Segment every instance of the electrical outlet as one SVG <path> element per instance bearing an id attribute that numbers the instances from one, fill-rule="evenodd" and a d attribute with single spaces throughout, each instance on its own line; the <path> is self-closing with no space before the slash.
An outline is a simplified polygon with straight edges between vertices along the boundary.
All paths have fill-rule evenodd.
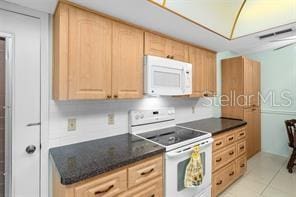
<path id="1" fill-rule="evenodd" d="M 76 119 L 74 118 L 70 119 L 68 119 L 68 131 L 75 131 L 76 129 Z"/>
<path id="2" fill-rule="evenodd" d="M 195 114 L 195 106 L 192 106 L 192 114 Z"/>
<path id="3" fill-rule="evenodd" d="M 108 114 L 108 125 L 114 125 L 114 114 L 112 113 L 113 114 Z"/>

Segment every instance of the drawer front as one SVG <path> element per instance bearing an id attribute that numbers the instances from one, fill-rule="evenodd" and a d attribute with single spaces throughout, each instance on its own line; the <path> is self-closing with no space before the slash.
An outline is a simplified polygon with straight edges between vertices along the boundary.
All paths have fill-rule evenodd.
<path id="1" fill-rule="evenodd" d="M 81 185 L 74 188 L 75 194 L 75 196 L 82 197 L 95 197 L 99 196 L 110 197 L 117 196 L 118 194 L 127 190 L 127 171 L 125 170 L 121 170 L 121 171 L 108 175 L 104 177 L 100 177 L 97 179 L 93 180 Z"/>
<path id="2" fill-rule="evenodd" d="M 213 147 L 212 145 L 213 152 L 222 148 L 225 146 L 225 140 L 224 135 L 223 137 L 219 137 L 215 138 L 214 136 L 214 138 Z"/>
<path id="3" fill-rule="evenodd" d="M 236 162 L 236 166 L 237 176 L 241 176 L 242 175 L 246 172 L 247 166 L 247 160 L 246 155 L 243 155 L 243 156 L 237 159 Z"/>
<path id="4" fill-rule="evenodd" d="M 230 146 L 225 148 L 222 150 L 213 154 L 213 171 L 215 171 L 222 167 L 236 158 L 236 144 L 234 144 Z"/>
<path id="5" fill-rule="evenodd" d="M 217 172 L 213 174 L 213 181 L 212 190 L 213 196 L 217 196 L 220 193 L 233 182 L 236 178 L 236 163 L 234 162 L 232 162 Z"/>
<path id="6" fill-rule="evenodd" d="M 239 141 L 237 144 L 237 156 L 240 156 L 246 153 L 246 140 L 242 140 L 244 141 Z"/>
<path id="7" fill-rule="evenodd" d="M 144 183 L 124 193 L 118 196 L 121 197 L 163 197 L 163 184 L 162 177 L 158 177 L 154 179 L 153 179 L 147 183 Z"/>
<path id="8" fill-rule="evenodd" d="M 156 177 L 162 175 L 162 167 L 163 165 L 162 156 L 159 156 L 159 157 L 146 161 L 143 162 L 132 167 L 128 168 L 128 186 L 129 188 L 135 186 L 139 184 L 144 183 L 151 179 Z"/>
<path id="9" fill-rule="evenodd" d="M 245 128 L 241 128 L 243 129 L 239 129 L 236 133 L 237 139 L 238 140 L 242 139 L 246 137 L 246 132 Z"/>
<path id="10" fill-rule="evenodd" d="M 225 146 L 229 145 L 230 144 L 231 144 L 236 141 L 236 133 L 234 132 L 232 132 L 226 136 L 225 137 Z"/>

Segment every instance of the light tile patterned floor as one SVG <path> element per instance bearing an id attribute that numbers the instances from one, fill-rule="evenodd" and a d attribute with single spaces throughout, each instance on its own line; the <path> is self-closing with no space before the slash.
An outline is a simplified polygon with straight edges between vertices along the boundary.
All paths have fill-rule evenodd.
<path id="1" fill-rule="evenodd" d="M 288 158 L 283 157 L 267 153 L 262 152 L 252 157 L 248 162 L 248 169 L 244 176 L 239 179 L 222 194 L 221 193 L 220 197 L 296 197 L 296 168 L 295 166 L 293 174 L 288 173 L 286 167 Z"/>

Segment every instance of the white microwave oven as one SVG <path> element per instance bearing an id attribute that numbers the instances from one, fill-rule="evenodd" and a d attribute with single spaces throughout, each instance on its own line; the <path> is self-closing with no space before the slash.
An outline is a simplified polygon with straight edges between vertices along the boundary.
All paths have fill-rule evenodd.
<path id="1" fill-rule="evenodd" d="M 145 71 L 144 80 L 144 90 L 146 94 L 154 96 L 169 96 L 188 95 L 192 93 L 192 64 L 175 60 L 153 56 L 145 56 L 144 63 L 144 73 Z"/>

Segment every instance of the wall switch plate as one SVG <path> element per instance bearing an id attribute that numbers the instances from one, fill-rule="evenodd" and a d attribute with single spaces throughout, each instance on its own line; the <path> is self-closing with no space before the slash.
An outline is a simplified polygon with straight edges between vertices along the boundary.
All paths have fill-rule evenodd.
<path id="1" fill-rule="evenodd" d="M 195 110 L 196 110 L 194 105 L 193 107 L 192 105 L 192 114 L 195 114 Z"/>
<path id="2" fill-rule="evenodd" d="M 112 113 L 113 114 L 108 114 L 108 125 L 114 125 L 114 114 Z"/>
<path id="3" fill-rule="evenodd" d="M 68 131 L 75 131 L 76 129 L 76 119 L 74 118 L 70 119 L 68 119 Z"/>

